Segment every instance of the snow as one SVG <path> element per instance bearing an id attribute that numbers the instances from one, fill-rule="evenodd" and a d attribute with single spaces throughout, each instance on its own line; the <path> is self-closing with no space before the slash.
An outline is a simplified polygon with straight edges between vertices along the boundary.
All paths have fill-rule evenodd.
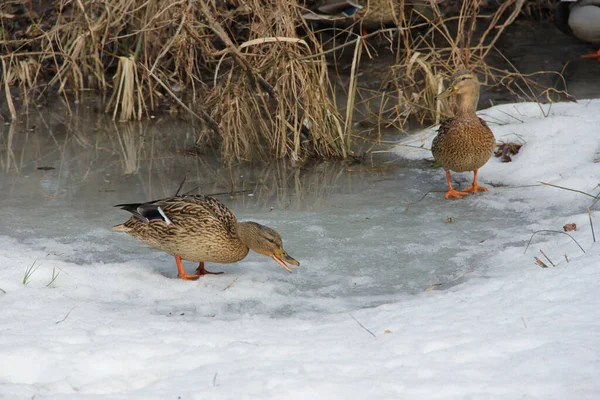
<path id="1" fill-rule="evenodd" d="M 236 265 L 207 265 L 208 269 L 227 273 L 193 282 L 177 280 L 175 263 L 168 255 L 151 251 L 130 237 L 110 230 L 110 226 L 124 221 L 128 215 L 108 206 L 125 201 L 144 200 L 148 187 L 114 182 L 115 191 L 80 197 L 75 189 L 47 199 L 56 182 L 30 169 L 0 177 L 0 189 L 9 194 L 0 209 L 0 399 L 44 399 L 384 399 L 597 399 L 600 395 L 600 245 L 593 241 L 587 209 L 594 201 L 590 196 L 538 183 L 542 182 L 597 195 L 600 164 L 594 162 L 599 149 L 600 99 L 576 103 L 503 105 L 480 111 L 499 141 L 518 141 L 524 145 L 510 164 L 493 157 L 480 171 L 479 181 L 491 191 L 452 201 L 444 199 L 445 179 L 442 170 L 426 168 L 431 152 L 413 146 L 428 148 L 436 131 L 428 130 L 412 135 L 393 150 L 407 165 L 384 172 L 364 167 L 342 172 L 301 198 L 246 196 L 224 200 L 241 219 L 252 219 L 278 229 L 288 252 L 302 264 L 290 275 L 266 257 L 254 254 Z M 469 184 L 472 173 L 453 174 L 460 188 Z M 560 231 L 566 223 L 578 224 L 569 234 L 534 232 L 542 230 Z M 533 257 L 548 263 L 541 249 L 556 267 L 539 268 Z M 26 268 L 36 266 L 26 286 L 22 282 Z M 591 207 L 591 219 L 598 221 L 597 205 Z M 101 176 L 106 182 L 110 166 L 107 161 Z M 63 182 L 71 178 L 57 171 Z"/>

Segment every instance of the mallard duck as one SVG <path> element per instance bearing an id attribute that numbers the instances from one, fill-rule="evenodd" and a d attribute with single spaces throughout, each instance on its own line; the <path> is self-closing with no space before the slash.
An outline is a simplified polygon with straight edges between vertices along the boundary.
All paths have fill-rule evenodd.
<path id="1" fill-rule="evenodd" d="M 282 240 L 277 231 L 254 222 L 238 222 L 235 216 L 228 208 L 215 198 L 199 195 L 186 195 L 171 197 L 145 203 L 119 204 L 115 206 L 134 214 L 125 223 L 114 226 L 113 230 L 125 232 L 151 246 L 168 253 L 175 257 L 180 279 L 195 280 L 206 274 L 221 274 L 207 271 L 204 267 L 204 262 L 233 263 L 244 259 L 250 250 L 270 257 L 290 273 L 292 271 L 285 263 L 300 266 L 299 262 L 287 254 L 282 245 Z M 181 260 L 200 262 L 195 275 L 189 275 L 185 273 Z"/>
<path id="2" fill-rule="evenodd" d="M 554 21 L 557 27 L 566 34 L 573 36 L 584 42 L 600 47 L 600 0 L 576 0 L 568 1 L 562 0 L 556 4 Z M 600 48 L 596 53 L 581 56 L 587 58 L 600 58 Z"/>
<path id="3" fill-rule="evenodd" d="M 449 88 L 436 96 L 437 101 L 452 96 L 456 96 L 454 107 L 455 116 L 443 122 L 439 127 L 437 136 L 433 139 L 432 152 L 435 159 L 445 171 L 449 191 L 445 194 L 445 198 L 462 198 L 470 192 L 487 191 L 487 188 L 477 185 L 478 169 L 484 165 L 490 158 L 495 147 L 495 139 L 491 130 L 485 122 L 477 116 L 476 109 L 479 96 L 480 84 L 475 74 L 468 70 L 461 70 L 452 75 Z M 451 183 L 450 170 L 457 172 L 474 171 L 474 178 L 472 184 L 461 191 L 454 190 Z"/>
<path id="4" fill-rule="evenodd" d="M 383 26 L 392 26 L 398 24 L 396 19 L 400 14 L 400 8 L 402 4 L 409 10 L 414 9 L 417 13 L 431 20 L 434 17 L 429 0 L 405 0 L 403 4 L 396 0 L 362 0 L 358 1 L 340 0 L 304 0 L 304 5 L 308 12 L 303 14 L 303 18 L 307 20 L 361 20 L 363 25 L 370 29 L 377 29 Z M 435 0 L 437 4 L 444 0 Z"/>
<path id="5" fill-rule="evenodd" d="M 347 19 L 362 20 L 363 24 L 375 27 L 375 28 L 394 24 L 394 17 L 398 12 L 397 8 L 399 5 L 395 0 L 364 0 L 360 2 L 356 1 L 340 0 L 317 0 L 308 2 L 308 12 L 303 15 L 303 18 L 309 20 L 342 20 Z"/>

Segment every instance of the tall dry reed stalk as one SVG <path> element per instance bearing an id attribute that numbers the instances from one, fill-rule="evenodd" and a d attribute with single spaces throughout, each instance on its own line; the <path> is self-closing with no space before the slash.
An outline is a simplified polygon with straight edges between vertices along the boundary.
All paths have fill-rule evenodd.
<path id="1" fill-rule="evenodd" d="M 448 110 L 435 104 L 433 98 L 443 76 L 459 66 L 474 68 L 485 75 L 490 83 L 504 83 L 522 79 L 514 72 L 509 75 L 486 65 L 485 58 L 493 50 L 497 40 L 523 9 L 525 0 L 506 0 L 491 15 L 480 13 L 479 0 L 464 0 L 457 16 L 445 16 L 435 0 L 428 0 L 429 13 L 422 15 L 402 0 L 394 4 L 396 28 L 384 29 L 368 36 L 387 36 L 387 46 L 396 54 L 396 63 L 388 68 L 385 85 L 377 90 L 362 90 L 359 70 L 361 61 L 375 53 L 368 37 L 342 43 L 355 48 L 344 116 L 335 104 L 326 61 L 333 51 L 324 51 L 321 43 L 302 17 L 301 0 L 109 0 L 100 2 L 93 0 L 15 0 L 0 3 L 1 86 L 12 120 L 41 97 L 56 93 L 66 100 L 77 98 L 82 90 L 94 89 L 112 93 L 105 107 L 115 120 L 140 119 L 157 110 L 182 109 L 186 118 L 200 118 L 207 128 L 199 132 L 200 140 L 220 143 L 224 159 L 230 162 L 269 156 L 299 161 L 311 158 L 347 158 L 351 153 L 356 109 L 376 103 L 375 116 L 378 126 L 392 126 L 401 129 L 409 116 L 435 120 Z M 347 29 L 344 38 L 353 35 Z"/>

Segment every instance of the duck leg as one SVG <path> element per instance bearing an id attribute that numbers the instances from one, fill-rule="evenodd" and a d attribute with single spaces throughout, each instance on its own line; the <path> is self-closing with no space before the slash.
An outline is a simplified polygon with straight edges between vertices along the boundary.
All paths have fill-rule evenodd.
<path id="1" fill-rule="evenodd" d="M 445 195 L 446 200 L 447 199 L 454 198 L 458 198 L 459 199 L 467 195 L 469 193 L 462 191 L 457 191 L 452 187 L 451 180 L 451 175 L 449 170 L 446 170 L 446 176 L 448 187 L 448 191 Z"/>
<path id="2" fill-rule="evenodd" d="M 208 274 L 212 274 L 219 275 L 217 274 L 222 274 L 225 272 L 215 272 L 207 271 L 204 266 L 204 262 L 200 262 L 198 267 L 196 270 L 196 274 L 200 276 L 203 275 Z"/>
<path id="3" fill-rule="evenodd" d="M 594 59 L 598 59 L 596 60 L 600 61 L 600 49 L 598 49 L 597 52 L 588 53 L 580 56 L 580 58 L 585 59 L 589 59 L 587 58 Z"/>
<path id="4" fill-rule="evenodd" d="M 190 275 L 186 274 L 181 261 L 181 257 L 175 254 L 175 258 L 177 266 L 180 279 L 187 280 L 196 280 L 201 276 L 199 275 Z"/>
<path id="5" fill-rule="evenodd" d="M 477 180 L 478 170 L 474 170 L 474 176 L 473 183 L 468 187 L 462 190 L 465 192 L 475 193 L 479 191 L 487 191 L 489 190 L 485 187 L 477 185 Z"/>

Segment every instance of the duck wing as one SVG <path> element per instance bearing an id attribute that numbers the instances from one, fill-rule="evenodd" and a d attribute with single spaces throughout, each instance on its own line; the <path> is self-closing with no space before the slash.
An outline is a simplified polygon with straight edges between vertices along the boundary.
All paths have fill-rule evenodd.
<path id="1" fill-rule="evenodd" d="M 167 225 L 174 224 L 179 225 L 183 225 L 192 221 L 196 224 L 200 224 L 217 223 L 233 237 L 236 233 L 235 229 L 237 222 L 235 215 L 223 204 L 213 197 L 200 195 L 186 195 L 184 196 L 176 196 L 144 203 L 138 203 L 120 204 L 115 206 L 132 213 L 134 217 L 145 223 L 157 220 L 163 221 Z"/>

